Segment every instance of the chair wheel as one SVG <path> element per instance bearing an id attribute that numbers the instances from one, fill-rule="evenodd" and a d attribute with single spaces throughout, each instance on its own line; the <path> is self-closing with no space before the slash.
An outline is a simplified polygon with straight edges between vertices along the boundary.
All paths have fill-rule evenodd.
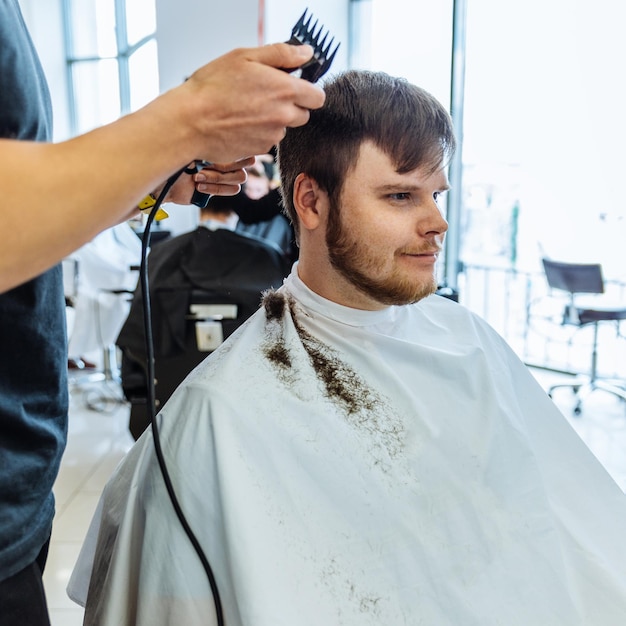
<path id="1" fill-rule="evenodd" d="M 579 416 L 582 412 L 582 408 L 579 406 L 575 406 L 573 410 L 574 415 Z"/>

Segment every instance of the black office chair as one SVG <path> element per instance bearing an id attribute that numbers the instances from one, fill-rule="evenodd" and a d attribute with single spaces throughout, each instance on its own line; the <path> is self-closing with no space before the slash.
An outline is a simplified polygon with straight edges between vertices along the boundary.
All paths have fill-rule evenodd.
<path id="1" fill-rule="evenodd" d="M 260 293 L 244 294 L 240 292 L 231 296 L 226 294 L 197 289 L 189 289 L 175 293 L 170 290 L 155 291 L 155 298 L 186 298 L 188 302 L 184 316 L 179 319 L 154 320 L 157 326 L 162 325 L 161 331 L 154 330 L 162 336 L 165 330 L 172 335 L 157 343 L 155 350 L 155 398 L 157 409 L 163 406 L 177 387 L 191 371 L 226 339 L 247 319 L 256 311 L 260 303 Z M 146 390 L 147 369 L 144 353 L 135 355 L 132 349 L 125 348 L 122 358 L 122 386 L 126 397 L 130 402 L 129 430 L 136 440 L 149 424 Z"/>
<path id="2" fill-rule="evenodd" d="M 159 244 L 149 255 L 150 285 L 155 374 L 155 392 L 157 409 L 161 408 L 189 372 L 213 351 L 259 308 L 263 291 L 281 285 L 288 271 L 283 254 L 277 246 L 254 236 L 222 229 L 214 231 L 199 226 L 195 231 L 181 235 Z M 139 288 L 133 299 L 130 313 L 116 342 L 122 352 L 121 375 L 123 393 L 131 405 L 129 428 L 136 439 L 149 424 L 147 401 L 146 351 L 143 318 L 143 305 Z"/>
<path id="3" fill-rule="evenodd" d="M 555 389 L 562 387 L 572 387 L 577 397 L 573 411 L 577 416 L 582 412 L 582 400 L 596 389 L 601 389 L 626 401 L 626 388 L 617 382 L 599 378 L 597 373 L 598 339 L 598 327 L 601 322 L 617 322 L 626 319 L 626 305 L 616 307 L 614 303 L 606 304 L 599 298 L 592 302 L 581 303 L 577 294 L 603 294 L 605 290 L 601 264 L 578 264 L 558 262 L 544 258 L 542 261 L 549 288 L 566 292 L 569 298 L 564 310 L 562 323 L 577 326 L 593 325 L 593 333 L 590 374 L 586 377 L 578 376 L 573 380 L 552 385 L 547 391 L 551 398 Z"/>

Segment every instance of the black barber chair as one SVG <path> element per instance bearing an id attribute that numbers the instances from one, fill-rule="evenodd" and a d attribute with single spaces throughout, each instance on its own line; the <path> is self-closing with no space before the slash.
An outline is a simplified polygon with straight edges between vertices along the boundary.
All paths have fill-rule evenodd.
<path id="1" fill-rule="evenodd" d="M 262 292 L 271 287 L 279 287 L 288 271 L 284 256 L 278 247 L 255 236 L 220 229 L 214 232 L 203 227 L 160 244 L 150 254 L 149 270 L 155 369 L 155 394 L 158 411 L 187 374 L 226 339 L 259 308 Z M 136 440 L 149 424 L 149 413 L 147 409 L 146 355 L 141 294 L 136 292 L 129 316 L 116 342 L 122 352 L 121 373 L 123 394 L 131 402 L 130 429 Z"/>
<path id="2" fill-rule="evenodd" d="M 577 264 L 558 262 L 543 258 L 542 262 L 549 287 L 553 290 L 564 292 L 569 296 L 563 312 L 563 323 L 580 327 L 592 325 L 593 331 L 590 372 L 588 376 L 580 376 L 572 380 L 552 385 L 547 392 L 551 397 L 555 389 L 563 387 L 571 387 L 577 395 L 574 414 L 579 415 L 582 410 L 582 402 L 585 397 L 596 389 L 601 389 L 626 401 L 626 388 L 621 381 L 610 381 L 599 377 L 597 371 L 598 349 L 598 328 L 601 323 L 610 322 L 617 324 L 626 318 L 626 305 L 605 302 L 601 296 L 605 291 L 601 264 Z M 580 294 L 594 294 L 593 299 L 584 301 L 580 299 Z"/>
<path id="3" fill-rule="evenodd" d="M 187 291 L 157 290 L 152 298 L 168 301 L 187 299 L 184 314 L 178 319 L 154 319 L 155 332 L 161 339 L 155 342 L 155 397 L 157 410 L 164 405 L 174 391 L 191 371 L 238 328 L 242 323 L 256 311 L 260 302 L 260 293 L 254 293 L 244 299 L 197 289 Z M 125 396 L 131 403 L 129 429 L 136 440 L 150 423 L 147 409 L 146 372 L 145 354 L 135 354 L 132 348 L 123 350 L 122 363 L 122 384 Z M 167 331 L 167 338 L 162 332 Z"/>

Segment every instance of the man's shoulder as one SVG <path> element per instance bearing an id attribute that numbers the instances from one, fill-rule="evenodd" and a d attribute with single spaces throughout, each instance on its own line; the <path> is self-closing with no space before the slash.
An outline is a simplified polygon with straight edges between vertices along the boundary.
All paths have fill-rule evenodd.
<path id="1" fill-rule="evenodd" d="M 421 316 L 425 316 L 455 332 L 460 332 L 462 329 L 467 332 L 477 333 L 484 336 L 494 336 L 498 334 L 484 319 L 464 305 L 453 300 L 436 294 L 427 297 L 410 307 L 415 315 Z"/>
<path id="2" fill-rule="evenodd" d="M 428 310 L 438 310 L 454 316 L 463 317 L 473 317 L 476 315 L 462 304 L 450 298 L 434 293 L 413 305 L 419 309 Z"/>

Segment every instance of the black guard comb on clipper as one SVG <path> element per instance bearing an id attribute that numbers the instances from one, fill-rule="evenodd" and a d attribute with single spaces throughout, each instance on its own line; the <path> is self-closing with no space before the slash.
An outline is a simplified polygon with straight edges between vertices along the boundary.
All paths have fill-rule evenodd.
<path id="1" fill-rule="evenodd" d="M 315 83 L 327 72 L 331 65 L 340 44 L 336 45 L 332 53 L 330 51 L 335 40 L 332 36 L 327 45 L 328 31 L 320 41 L 323 25 L 317 26 L 318 20 L 311 27 L 312 15 L 307 16 L 307 8 L 302 15 L 292 30 L 291 37 L 287 43 L 294 45 L 312 45 L 314 52 L 312 58 L 299 68 L 290 71 L 301 70 L 300 77 L 308 82 Z M 191 203 L 201 208 L 206 207 L 211 195 L 194 190 Z M 195 167 L 184 169 L 186 173 L 193 174 L 210 164 L 202 161 L 196 161 Z"/>
<path id="2" fill-rule="evenodd" d="M 329 69 L 335 56 L 340 44 L 337 44 L 332 52 L 330 52 L 334 40 L 333 36 L 326 45 L 329 33 L 327 32 L 320 41 L 323 28 L 321 24 L 316 32 L 318 23 L 317 19 L 311 27 L 312 15 L 307 16 L 307 8 L 295 25 L 292 30 L 291 37 L 287 43 L 294 45 L 311 45 L 314 50 L 313 57 L 302 66 L 300 67 L 301 73 L 300 77 L 312 83 L 317 82 Z"/>

